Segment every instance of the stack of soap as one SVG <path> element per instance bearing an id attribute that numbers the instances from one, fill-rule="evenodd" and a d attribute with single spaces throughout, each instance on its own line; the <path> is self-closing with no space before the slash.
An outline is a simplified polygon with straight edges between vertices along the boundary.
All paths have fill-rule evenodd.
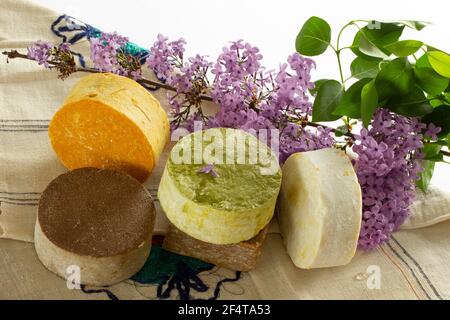
<path id="1" fill-rule="evenodd" d="M 361 223 L 362 205 L 361 190 L 354 170 L 350 160 L 343 151 L 335 149 L 321 149 L 323 150 L 292 154 L 283 166 L 283 180 L 279 200 L 279 219 L 280 228 L 288 253 L 296 266 L 306 269 L 339 266 L 349 263 L 356 251 Z"/>
<path id="2" fill-rule="evenodd" d="M 38 206 L 38 215 L 35 232 L 35 246 L 39 259 L 51 271 L 64 278 L 71 276 L 69 267 L 76 266 L 81 272 L 81 284 L 101 286 L 111 285 L 127 279 L 140 270 L 148 257 L 150 251 L 155 217 L 155 209 L 151 197 L 145 188 L 134 178 L 116 171 L 91 168 L 82 168 L 62 175 L 53 180 L 43 193 Z"/>
<path id="3" fill-rule="evenodd" d="M 276 156 L 264 142 L 260 142 L 256 137 L 241 130 L 219 128 L 196 132 L 181 139 L 172 150 L 161 180 L 158 192 L 160 203 L 168 218 L 173 225 L 166 237 L 164 248 L 178 253 L 199 258 L 215 264 L 238 270 L 248 270 L 254 267 L 257 259 L 248 255 L 258 256 L 266 232 L 260 233 L 268 224 L 272 218 L 281 183 L 281 173 Z M 204 173 L 205 166 L 210 167 L 208 173 Z M 244 243 L 250 240 L 252 245 L 248 246 Z M 243 261 L 230 263 L 234 259 Z M 244 259 L 253 263 L 243 263 Z M 188 237 L 193 239 L 184 241 Z M 242 250 L 243 246 L 248 249 Z"/>
<path id="4" fill-rule="evenodd" d="M 49 134 L 52 145 L 58 157 L 65 166 L 70 169 L 85 167 L 108 168 L 128 173 L 142 182 L 146 180 L 152 171 L 169 139 L 169 124 L 167 116 L 157 100 L 144 88 L 134 81 L 117 75 L 100 73 L 89 75 L 83 78 L 73 87 L 63 105 L 54 116 L 49 127 Z"/>

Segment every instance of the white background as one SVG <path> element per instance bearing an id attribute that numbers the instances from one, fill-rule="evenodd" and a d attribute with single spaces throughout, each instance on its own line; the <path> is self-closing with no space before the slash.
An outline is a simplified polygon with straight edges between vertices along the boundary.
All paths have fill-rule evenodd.
<path id="1" fill-rule="evenodd" d="M 162 0 L 156 1 L 140 0 L 33 0 L 35 2 L 61 12 L 71 15 L 104 31 L 116 31 L 143 47 L 150 47 L 159 32 L 173 39 L 183 37 L 188 42 L 187 56 L 198 53 L 215 58 L 228 41 L 243 39 L 259 47 L 264 57 L 263 64 L 271 69 L 275 68 L 293 52 L 295 38 L 304 21 L 313 15 L 320 16 L 329 22 L 334 33 L 334 42 L 338 31 L 347 22 L 354 19 L 366 19 L 391 20 L 396 19 L 429 21 L 434 23 L 420 32 L 408 30 L 404 34 L 403 39 L 419 39 L 434 47 L 450 52 L 450 2 L 446 0 L 410 0 L 406 1 L 394 0 L 326 0 L 293 0 L 289 1 L 275 0 Z M 313 75 L 313 79 L 326 78 L 339 78 L 335 58 L 331 51 L 315 60 L 318 66 Z M 440 164 L 436 172 L 432 182 L 450 191 L 450 165 Z M 343 38 L 342 45 L 350 45 L 354 30 L 348 29 Z M 344 56 L 344 64 L 348 65 L 353 55 Z"/>

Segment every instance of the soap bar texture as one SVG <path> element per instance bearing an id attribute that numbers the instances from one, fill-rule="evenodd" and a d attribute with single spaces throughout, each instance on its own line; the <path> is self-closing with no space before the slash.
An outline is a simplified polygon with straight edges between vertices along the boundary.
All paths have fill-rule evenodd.
<path id="1" fill-rule="evenodd" d="M 252 239 L 235 244 L 221 245 L 213 244 L 201 241 L 189 236 L 172 225 L 170 225 L 167 233 L 164 239 L 163 246 L 164 249 L 175 253 L 181 255 L 193 257 L 227 269 L 247 272 L 252 270 L 256 267 L 257 261 L 261 253 L 263 243 L 266 237 L 268 227 L 264 228 Z"/>
<path id="2" fill-rule="evenodd" d="M 140 270 L 148 257 L 150 251 L 155 217 L 155 209 L 150 194 L 137 180 L 128 175 L 112 170 L 89 168 L 82 168 L 63 174 L 51 182 L 43 193 L 38 206 L 38 216 L 35 231 L 35 246 L 39 260 L 51 271 L 64 278 L 69 277 L 68 268 L 72 266 L 80 267 L 82 284 L 101 286 L 117 283 L 128 278 Z"/>
<path id="3" fill-rule="evenodd" d="M 351 161 L 343 151 L 329 148 L 320 150 L 294 154 L 290 156 L 283 166 L 283 180 L 279 200 L 278 218 L 281 232 L 289 255 L 297 267 L 306 269 L 339 266 L 350 262 L 355 253 L 360 232 L 362 204 L 361 190 L 354 170 Z"/>
<path id="4" fill-rule="evenodd" d="M 74 169 L 84 167 L 108 168 L 128 173 L 142 182 L 146 180 L 152 171 L 169 139 L 170 133 L 168 118 L 165 112 L 156 99 L 144 88 L 136 82 L 128 78 L 112 74 L 99 73 L 90 75 L 83 78 L 72 88 L 63 105 L 54 116 L 49 127 L 49 134 L 52 146 L 61 162 L 69 169 Z"/>
<path id="5" fill-rule="evenodd" d="M 279 167 L 277 158 L 264 142 L 260 142 L 256 137 L 241 130 L 218 128 L 202 131 L 198 131 L 182 138 L 172 149 L 161 180 L 158 192 L 160 203 L 170 222 L 183 232 L 196 239 L 213 244 L 232 244 L 248 240 L 256 236 L 270 221 L 273 216 L 275 206 L 281 183 L 281 171 Z M 213 164 L 215 175 L 199 172 L 209 164 Z M 209 156 L 208 151 L 212 146 L 216 146 L 217 155 Z M 186 161 L 178 161 L 179 154 L 183 154 Z M 237 142 L 232 146 L 226 143 L 226 139 Z M 255 145 L 259 146 L 258 150 L 253 150 Z M 257 160 L 251 162 L 252 157 Z"/>

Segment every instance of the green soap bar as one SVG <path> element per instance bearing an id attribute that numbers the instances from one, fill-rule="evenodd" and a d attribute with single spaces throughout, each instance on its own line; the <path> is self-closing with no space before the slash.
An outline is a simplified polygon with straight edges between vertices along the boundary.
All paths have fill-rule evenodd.
<path id="1" fill-rule="evenodd" d="M 257 142 L 257 138 L 242 131 L 221 128 L 219 129 L 210 129 L 219 133 L 225 139 L 226 134 L 245 138 L 245 148 L 243 153 L 245 157 L 243 163 L 238 164 L 236 145 L 234 149 L 233 164 L 228 164 L 224 161 L 219 161 L 223 164 L 214 164 L 214 171 L 218 174 L 218 178 L 208 174 L 198 174 L 200 170 L 208 164 L 203 159 L 201 164 L 189 163 L 176 164 L 171 157 L 167 165 L 169 173 L 181 194 L 198 204 L 204 204 L 220 210 L 241 210 L 257 208 L 278 193 L 281 180 L 281 174 L 276 157 L 266 145 L 262 151 L 267 156 L 265 161 L 258 161 L 254 164 L 250 164 L 249 147 L 250 142 Z M 193 161 L 194 143 L 195 135 L 187 138 L 191 143 L 192 159 Z M 276 168 L 275 174 L 265 174 L 264 168 L 269 172 L 270 168 Z M 201 139 L 203 151 L 209 143 Z M 229 154 L 225 145 L 223 158 Z M 262 152 L 256 151 L 258 155 Z"/>
<path id="2" fill-rule="evenodd" d="M 181 230 L 197 239 L 214 243 L 234 243 L 250 239 L 256 235 L 271 219 L 281 184 L 281 170 L 276 156 L 266 144 L 254 136 L 241 130 L 220 128 L 215 128 L 204 131 L 199 131 L 184 137 L 175 146 L 172 150 L 164 172 L 159 191 L 161 204 L 171 222 Z M 201 169 L 212 164 L 214 173 L 202 173 Z M 215 230 L 220 226 L 221 231 Z"/>

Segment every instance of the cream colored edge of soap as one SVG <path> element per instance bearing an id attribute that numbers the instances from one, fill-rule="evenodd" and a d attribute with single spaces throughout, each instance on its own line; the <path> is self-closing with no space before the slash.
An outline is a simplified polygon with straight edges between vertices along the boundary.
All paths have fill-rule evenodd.
<path id="1" fill-rule="evenodd" d="M 199 205 L 184 196 L 179 192 L 171 178 L 166 165 L 160 184 L 158 192 L 158 196 L 161 206 L 170 222 L 183 232 L 198 240 L 214 244 L 233 244 L 252 239 L 269 223 L 273 216 L 278 194 L 271 198 L 263 205 L 255 209 L 244 211 L 226 211 Z"/>
<path id="2" fill-rule="evenodd" d="M 362 206 L 361 190 L 354 170 L 350 160 L 344 152 L 336 149 L 323 149 L 315 151 L 294 154 L 286 161 L 283 171 L 284 182 L 280 193 L 279 206 L 279 220 L 281 233 L 289 255 L 297 267 L 306 269 L 330 267 L 344 265 L 350 262 L 356 252 L 361 224 Z M 295 208 L 289 207 L 295 202 L 286 195 L 288 168 L 293 165 L 308 167 L 308 179 L 306 183 L 310 186 L 316 186 L 315 190 L 318 194 L 316 200 L 316 211 L 311 218 L 316 222 L 316 228 L 312 237 L 312 243 L 306 248 L 297 242 L 300 237 L 296 232 L 304 232 L 305 230 L 297 224 L 303 221 L 292 222 L 296 219 L 285 216 Z M 345 164 L 345 172 L 336 172 L 332 170 L 327 170 L 328 175 L 312 173 L 325 169 L 317 167 L 314 158 L 327 153 L 329 157 L 337 156 L 336 161 Z M 344 183 L 336 183 L 341 179 L 340 174 L 344 177 Z M 325 164 L 335 163 L 331 158 Z M 304 252 L 300 251 L 302 247 Z M 331 219 L 336 215 L 335 219 Z"/>
<path id="3" fill-rule="evenodd" d="M 66 280 L 71 275 L 67 268 L 71 266 L 77 266 L 80 268 L 81 284 L 93 286 L 109 286 L 120 282 L 129 278 L 138 272 L 144 265 L 150 253 L 152 241 L 152 233 L 149 233 L 149 238 L 142 243 L 136 248 L 122 254 L 110 257 L 100 257 L 84 256 L 73 253 L 58 247 L 48 239 L 42 230 L 38 218 L 35 229 L 35 248 L 38 256 L 43 265 L 49 270 Z"/>

